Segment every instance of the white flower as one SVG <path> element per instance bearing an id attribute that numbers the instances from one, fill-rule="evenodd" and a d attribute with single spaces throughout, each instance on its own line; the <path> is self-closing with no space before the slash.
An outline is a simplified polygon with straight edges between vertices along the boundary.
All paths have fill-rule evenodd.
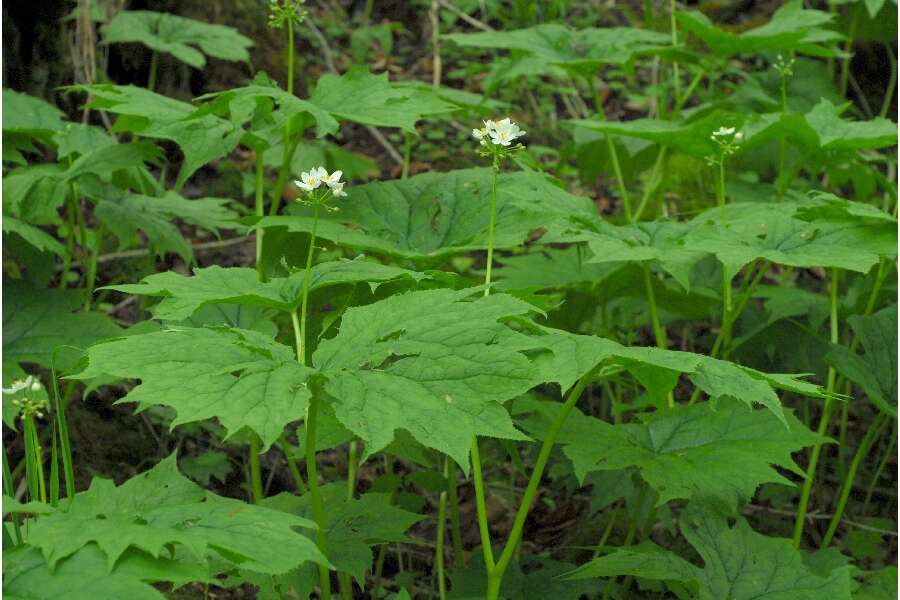
<path id="1" fill-rule="evenodd" d="M 333 196 L 336 197 L 344 197 L 348 195 L 343 190 L 344 182 L 337 182 L 335 183 L 330 183 L 328 184 Z"/>
<path id="2" fill-rule="evenodd" d="M 329 175 L 324 169 L 320 167 L 322 176 L 321 178 L 323 182 L 327 185 L 332 188 L 337 184 L 344 185 L 339 181 L 342 175 L 342 171 L 338 170 Z"/>
<path id="3" fill-rule="evenodd" d="M 318 188 L 322 185 L 322 176 L 323 172 L 327 177 L 327 172 L 322 167 L 318 167 L 306 172 L 302 172 L 299 180 L 294 181 L 295 185 L 306 192 L 310 192 Z"/>
<path id="4" fill-rule="evenodd" d="M 517 138 L 524 136 L 526 132 L 520 129 L 518 125 L 512 122 L 508 117 L 498 122 L 493 123 L 493 128 L 488 132 L 492 143 L 496 145 L 509 146 L 511 142 Z"/>
<path id="5" fill-rule="evenodd" d="M 473 129 L 472 132 L 473 137 L 479 141 L 481 146 L 487 145 L 486 137 L 488 139 L 490 131 L 494 130 L 495 126 L 495 122 L 491 120 L 483 121 L 484 127 L 477 129 Z"/>
<path id="6" fill-rule="evenodd" d="M 526 132 L 520 129 L 518 125 L 513 122 L 508 118 L 498 121 L 489 120 L 483 121 L 484 127 L 472 130 L 473 137 L 479 141 L 481 145 L 486 145 L 489 140 L 493 145 L 510 146 L 511 142 L 520 137 L 524 136 Z"/>
<path id="7" fill-rule="evenodd" d="M 740 141 L 743 139 L 744 135 L 742 132 L 737 132 L 734 137 L 735 142 L 736 141 Z"/>
<path id="8" fill-rule="evenodd" d="M 34 389 L 34 385 L 39 386 L 36 391 L 40 389 L 40 384 L 33 376 L 29 375 L 25 380 L 14 380 L 12 383 L 10 388 L 2 388 L 2 393 L 7 394 L 14 394 L 25 389 L 30 388 Z"/>
<path id="9" fill-rule="evenodd" d="M 712 135 L 713 139 L 721 137 L 725 137 L 733 135 L 735 132 L 735 127 L 726 127 L 722 126 L 716 131 Z"/>

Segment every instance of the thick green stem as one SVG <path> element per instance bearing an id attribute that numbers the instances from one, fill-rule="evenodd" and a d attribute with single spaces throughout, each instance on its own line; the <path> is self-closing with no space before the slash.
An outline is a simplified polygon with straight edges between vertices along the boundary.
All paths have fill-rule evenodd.
<path id="1" fill-rule="evenodd" d="M 881 413 L 870 426 L 857 451 L 842 484 L 842 488 L 838 503 L 827 530 L 819 547 L 824 548 L 829 545 L 841 521 L 859 465 L 868 453 L 874 441 L 888 423 L 887 415 Z"/>
<path id="2" fill-rule="evenodd" d="M 801 493 L 793 534 L 793 545 L 799 549 L 805 524 L 805 519 L 822 445 L 818 443 L 813 446 Z M 832 268 L 830 290 L 830 338 L 831 344 L 836 345 L 839 341 L 838 302 L 838 270 Z M 836 372 L 833 368 L 829 367 L 827 379 L 825 403 L 817 431 L 820 436 L 825 436 L 830 420 L 833 403 L 833 396 L 836 380 Z"/>
<path id="3" fill-rule="evenodd" d="M 259 504 L 263 498 L 263 492 L 260 461 L 260 442 L 259 438 L 255 433 L 251 433 L 248 461 L 249 465 L 252 503 Z"/>
<path id="4" fill-rule="evenodd" d="M 536 497 L 537 491 L 552 450 L 567 418 L 574 408 L 583 391 L 593 377 L 593 370 L 580 379 L 576 385 L 570 390 L 566 399 L 546 434 L 540 449 L 530 478 L 516 514 L 510 534 L 499 559 L 495 565 L 488 568 L 488 585 L 487 600 L 498 600 L 502 579 L 513 557 L 515 551 L 522 538 L 523 529 L 530 509 Z"/>
<path id="5" fill-rule="evenodd" d="M 151 56 L 147 88 L 151 92 L 155 90 L 157 78 L 158 64 L 158 52 L 155 50 L 153 50 Z"/>
<path id="6" fill-rule="evenodd" d="M 25 454 L 25 467 L 30 499 L 34 501 L 47 502 L 46 489 L 44 478 L 42 452 L 34 418 L 31 414 L 26 414 L 23 420 L 23 427 Z"/>
<path id="7" fill-rule="evenodd" d="M 628 215 L 630 209 L 626 206 L 626 216 L 631 223 L 639 221 L 650 199 L 658 188 L 662 178 L 661 173 L 667 152 L 667 146 L 660 146 L 651 174 L 646 184 L 639 204 L 637 209 L 633 215 Z"/>

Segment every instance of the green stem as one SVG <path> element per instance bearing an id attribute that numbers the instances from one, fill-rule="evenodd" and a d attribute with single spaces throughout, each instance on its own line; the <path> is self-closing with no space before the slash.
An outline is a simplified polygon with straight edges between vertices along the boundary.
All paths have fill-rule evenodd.
<path id="1" fill-rule="evenodd" d="M 591 380 L 594 374 L 592 370 L 583 376 L 569 392 L 567 397 L 550 427 L 543 441 L 530 478 L 517 511 L 510 534 L 499 559 L 495 565 L 488 568 L 488 585 L 487 600 L 498 600 L 501 585 L 504 574 L 512 559 L 516 548 L 521 541 L 524 525 L 531 507 L 535 499 L 540 482 L 554 445 L 568 416 L 572 411 L 585 388 Z"/>
<path id="2" fill-rule="evenodd" d="M 75 487 L 74 466 L 66 416 L 65 412 L 67 404 L 60 397 L 55 365 L 55 352 L 51 367 L 51 388 L 53 404 L 52 408 L 55 421 L 58 425 L 58 433 L 64 473 L 67 499 L 73 499 L 75 494 Z"/>
<path id="3" fill-rule="evenodd" d="M 401 175 L 401 179 L 407 179 L 409 175 L 411 159 L 412 143 L 413 135 L 407 132 L 404 132 L 404 151 Z"/>
<path id="4" fill-rule="evenodd" d="M 264 168 L 263 159 L 263 153 L 261 149 L 256 151 L 255 164 L 255 212 L 256 216 L 260 217 L 264 216 L 263 183 Z M 264 280 L 262 259 L 264 230 L 258 228 L 255 233 L 256 237 L 256 267 L 261 280 Z"/>
<path id="5" fill-rule="evenodd" d="M 680 102 L 680 83 L 679 64 L 677 60 L 673 60 L 673 78 L 674 88 L 675 106 L 678 106 Z M 677 29 L 675 13 L 675 0 L 670 0 L 670 23 L 672 46 L 676 47 L 678 43 Z"/>
<path id="6" fill-rule="evenodd" d="M 299 470 L 298 466 L 292 455 L 290 446 L 284 433 L 282 433 L 279 439 L 279 443 L 285 456 L 287 463 L 295 482 L 298 492 L 302 495 L 307 493 L 308 489 Z"/>
<path id="7" fill-rule="evenodd" d="M 842 484 L 841 494 L 835 511 L 819 548 L 825 548 L 830 544 L 842 518 L 859 465 L 868 453 L 873 442 L 887 424 L 888 420 L 884 412 L 880 414 L 870 426 L 857 451 Z"/>
<path id="8" fill-rule="evenodd" d="M 892 425 L 889 441 L 887 447 L 878 463 L 873 477 L 867 489 L 861 514 L 866 515 L 875 487 L 883 474 L 889 460 L 893 456 L 895 456 L 894 451 L 897 440 L 897 422 L 894 418 Z"/>
<path id="9" fill-rule="evenodd" d="M 263 498 L 263 491 L 261 474 L 260 455 L 260 442 L 259 438 L 255 433 L 251 433 L 249 452 L 249 465 L 250 477 L 252 500 L 254 504 L 259 504 Z"/>
<path id="10" fill-rule="evenodd" d="M 325 531 L 325 513 L 318 480 L 316 453 L 316 443 L 318 412 L 318 395 L 313 393 L 309 401 L 306 420 L 306 439 L 305 454 L 309 492 L 311 497 L 314 519 L 318 526 L 316 533 L 316 543 L 323 555 L 327 556 L 327 541 Z M 312 263 L 315 248 L 320 202 L 313 201 L 313 223 L 308 250 L 303 283 L 299 325 L 295 314 L 292 310 L 292 319 L 298 363 L 307 367 L 306 338 L 306 327 L 308 307 L 308 297 Z M 331 584 L 329 570 L 325 565 L 319 565 L 319 576 L 322 599 L 331 599 Z"/>
<path id="11" fill-rule="evenodd" d="M 658 187 L 661 180 L 661 170 L 664 163 L 667 150 L 667 146 L 660 146 L 651 174 L 644 189 L 641 200 L 636 211 L 633 215 L 628 216 L 630 209 L 626 206 L 626 216 L 631 223 L 639 221 L 650 199 Z"/>
<path id="12" fill-rule="evenodd" d="M 850 62 L 853 56 L 849 56 L 853 46 L 856 29 L 858 24 L 859 6 L 855 6 L 850 9 L 854 11 L 843 53 L 847 56 L 843 60 L 841 67 L 840 82 L 840 93 L 842 97 L 846 97 L 849 79 L 849 72 Z"/>
<path id="13" fill-rule="evenodd" d="M 813 447 L 801 492 L 801 496 L 793 533 L 793 546 L 799 548 L 802 538 L 806 515 L 819 457 L 821 452 L 822 444 L 817 442 Z M 834 346 L 839 343 L 838 303 L 838 271 L 835 267 L 831 272 L 830 297 L 830 341 Z M 832 366 L 828 368 L 825 403 L 817 430 L 819 436 L 825 436 L 829 423 L 833 405 L 833 394 L 836 381 L 836 373 Z"/>
<path id="14" fill-rule="evenodd" d="M 786 180 L 785 175 L 786 143 L 786 137 L 782 135 L 779 141 L 779 152 L 778 173 L 776 183 L 776 199 L 779 203 L 782 201 L 785 189 L 784 182 Z M 780 87 L 781 93 L 781 101 L 782 115 L 787 115 L 787 80 L 786 76 L 782 71 L 781 76 L 781 83 Z"/>
<path id="15" fill-rule="evenodd" d="M 461 522 L 458 502 L 457 481 L 457 466 L 451 461 L 449 466 L 450 472 L 448 478 L 448 499 L 450 506 L 451 534 L 453 546 L 453 556 L 454 566 L 458 567 L 465 564 L 465 556 L 463 551 L 461 533 Z"/>
<path id="16" fill-rule="evenodd" d="M 84 311 L 89 311 L 91 307 L 94 288 L 96 281 L 98 258 L 101 250 L 103 239 L 103 226 L 99 225 L 95 231 L 94 246 L 91 253 L 86 283 Z"/>
<path id="17" fill-rule="evenodd" d="M 155 50 L 153 50 L 151 56 L 147 89 L 152 92 L 155 90 L 157 78 L 158 64 L 158 52 Z"/>
<path id="18" fill-rule="evenodd" d="M 490 294 L 494 245 L 495 228 L 496 220 L 497 192 L 497 180 L 500 167 L 499 158 L 496 154 L 493 160 L 492 174 L 491 193 L 489 212 L 488 237 L 488 245 L 486 263 L 485 286 L 484 295 L 487 296 Z"/>
<path id="19" fill-rule="evenodd" d="M 64 288 L 67 286 L 74 249 L 75 233 L 75 213 L 78 200 L 77 183 L 73 181 L 70 187 L 71 193 L 71 197 L 66 203 L 66 217 L 67 221 L 66 244 L 66 255 L 64 258 L 64 265 L 62 273 L 60 277 L 59 287 Z M 70 155 L 69 160 L 70 167 L 72 161 Z"/>
<path id="20" fill-rule="evenodd" d="M 477 436 L 473 440 L 471 447 L 473 478 L 475 492 L 477 517 L 483 555 L 486 568 L 490 571 L 495 565 L 492 547 L 490 538 L 489 525 L 487 517 L 485 495 L 485 489 L 482 471 L 479 446 L 478 445 Z"/>
<path id="21" fill-rule="evenodd" d="M 622 172 L 616 148 L 612 138 L 609 134 L 605 134 L 606 141 L 608 150 L 613 167 L 621 198 L 626 218 L 628 221 L 632 221 L 632 210 L 629 197 Z M 600 96 L 592 77 L 587 77 L 586 81 L 592 93 L 596 115 L 599 121 L 605 121 L 606 117 Z"/>
<path id="22" fill-rule="evenodd" d="M 885 94 L 879 114 L 882 118 L 886 117 L 891 105 L 891 101 L 896 90 L 897 80 L 898 75 L 897 60 L 893 53 L 893 47 L 889 44 L 885 43 L 884 48 L 890 64 L 890 74 Z"/>
<path id="23" fill-rule="evenodd" d="M 352 500 L 355 496 L 355 492 L 357 473 L 357 440 L 352 440 L 349 445 L 348 460 L 347 493 L 348 500 Z"/>
<path id="24" fill-rule="evenodd" d="M 30 500 L 46 503 L 47 499 L 44 480 L 42 452 L 33 415 L 27 414 L 23 420 L 23 427 L 26 463 L 26 476 L 28 483 Z"/>
<path id="25" fill-rule="evenodd" d="M 310 284 L 312 263 L 314 253 L 317 234 L 317 228 L 319 217 L 319 203 L 315 202 L 313 206 L 313 224 L 311 232 L 305 268 L 302 292 L 300 314 L 299 336 L 296 343 L 298 356 L 298 360 L 301 365 L 307 365 L 306 340 L 306 330 L 308 306 L 309 284 Z"/>
<path id="26" fill-rule="evenodd" d="M 446 586 L 444 569 L 445 555 L 444 548 L 445 544 L 446 528 L 446 512 L 448 493 L 451 484 L 455 486 L 455 481 L 451 482 L 449 475 L 449 469 L 451 461 L 448 457 L 444 464 L 444 475 L 446 483 L 448 489 L 440 493 L 439 499 L 437 521 L 436 552 L 436 557 L 439 597 L 440 600 L 446 600 Z"/>
<path id="27" fill-rule="evenodd" d="M 656 344 L 660 349 L 667 349 L 667 338 L 665 330 L 662 326 L 659 318 L 654 290 L 649 266 L 647 262 L 641 262 L 643 273 L 645 286 L 650 313 Z"/>
<path id="28" fill-rule="evenodd" d="M 300 133 L 298 132 L 297 137 L 291 141 L 285 139 L 282 160 L 275 186 L 272 192 L 270 204 L 269 215 L 277 215 L 283 196 L 293 157 L 300 142 Z M 286 131 L 289 131 L 289 124 L 286 124 Z"/>
<path id="29" fill-rule="evenodd" d="M 10 470 L 6 448 L 3 448 L 2 462 L 3 484 L 4 493 L 11 498 L 15 497 L 13 478 L 12 474 Z M 22 536 L 17 515 L 13 514 L 11 518 L 13 526 L 13 541 L 15 546 L 21 545 L 23 539 Z"/>
<path id="30" fill-rule="evenodd" d="M 287 79 L 287 92 L 293 96 L 294 90 L 294 23 L 293 19 L 287 19 L 288 41 L 286 51 L 287 57 L 287 66 L 288 70 Z"/>

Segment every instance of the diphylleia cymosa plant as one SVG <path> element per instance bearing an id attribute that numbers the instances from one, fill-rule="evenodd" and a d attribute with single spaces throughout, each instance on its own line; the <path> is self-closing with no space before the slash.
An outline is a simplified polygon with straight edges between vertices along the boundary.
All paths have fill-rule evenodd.
<path id="1" fill-rule="evenodd" d="M 503 160 L 523 150 L 525 146 L 520 143 L 513 145 L 514 141 L 527 133 L 508 117 L 499 121 L 487 120 L 483 122 L 484 127 L 472 130 L 473 137 L 481 143 L 478 151 L 481 156 L 492 158 L 492 182 L 488 232 L 488 252 L 486 262 L 485 288 L 484 294 L 489 296 L 491 281 L 495 224 L 496 216 L 497 179 Z"/>
<path id="2" fill-rule="evenodd" d="M 315 246 L 320 210 L 337 211 L 337 207 L 329 206 L 329 201 L 348 195 L 343 189 L 345 184 L 341 181 L 342 171 L 338 170 L 329 174 L 324 167 L 320 166 L 300 174 L 300 179 L 294 181 L 295 185 L 303 192 L 296 202 L 312 207 L 313 218 L 303 280 L 299 320 L 296 312 L 291 313 L 298 362 L 303 366 L 308 366 L 306 347 L 306 331 L 310 277 Z M 319 527 L 316 533 L 316 543 L 323 555 L 327 555 L 325 512 L 318 481 L 316 457 L 316 444 L 318 409 L 319 403 L 315 393 L 310 398 L 306 419 L 306 432 L 305 459 L 307 470 L 308 484 L 312 502 L 314 518 Z M 323 598 L 330 598 L 330 575 L 327 566 L 319 565 L 320 584 Z"/>

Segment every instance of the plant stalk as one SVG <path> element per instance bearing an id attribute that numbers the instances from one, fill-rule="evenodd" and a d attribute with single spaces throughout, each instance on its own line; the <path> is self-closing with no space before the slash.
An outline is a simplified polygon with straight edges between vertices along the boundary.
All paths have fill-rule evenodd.
<path id="1" fill-rule="evenodd" d="M 874 441 L 888 423 L 887 415 L 880 413 L 873 423 L 871 423 L 852 461 L 843 483 L 838 503 L 827 530 L 820 544 L 820 549 L 825 548 L 830 544 L 842 518 L 859 465 L 868 453 Z"/>
<path id="2" fill-rule="evenodd" d="M 581 378 L 569 392 L 564 403 L 549 429 L 541 446 L 530 478 L 516 514 L 510 534 L 498 561 L 495 565 L 488 567 L 488 583 L 487 600 L 498 600 L 503 577 L 522 538 L 524 525 L 531 507 L 536 497 L 538 488 L 555 442 L 558 437 L 567 418 L 572 411 L 587 385 L 592 380 L 594 373 L 592 369 Z"/>
<path id="3" fill-rule="evenodd" d="M 793 534 L 793 544 L 795 548 L 799 548 L 802 538 L 806 515 L 819 457 L 821 452 L 822 444 L 818 443 L 813 446 L 801 493 Z M 830 342 L 835 346 L 839 341 L 838 304 L 838 270 L 834 267 L 831 271 L 830 298 Z M 829 424 L 833 405 L 833 396 L 836 380 L 836 372 L 833 367 L 829 367 L 827 376 L 826 397 L 820 421 L 816 432 L 821 436 L 825 435 Z"/>

